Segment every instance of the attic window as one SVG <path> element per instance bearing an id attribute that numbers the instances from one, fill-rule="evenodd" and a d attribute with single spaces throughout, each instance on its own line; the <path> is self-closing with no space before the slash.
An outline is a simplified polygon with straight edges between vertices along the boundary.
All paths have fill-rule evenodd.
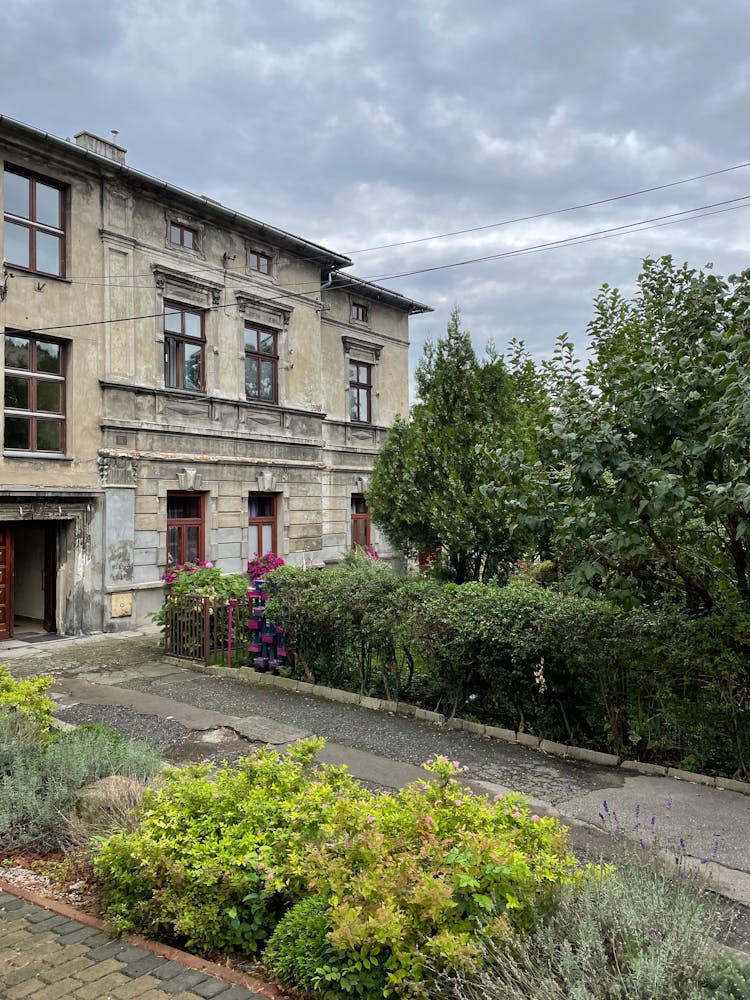
<path id="1" fill-rule="evenodd" d="M 368 307 L 364 304 L 353 302 L 351 309 L 351 317 L 355 322 L 368 323 Z"/>
<path id="2" fill-rule="evenodd" d="M 196 230 L 177 222 L 171 222 L 169 229 L 169 241 L 171 245 L 191 250 L 198 250 L 198 234 Z"/>

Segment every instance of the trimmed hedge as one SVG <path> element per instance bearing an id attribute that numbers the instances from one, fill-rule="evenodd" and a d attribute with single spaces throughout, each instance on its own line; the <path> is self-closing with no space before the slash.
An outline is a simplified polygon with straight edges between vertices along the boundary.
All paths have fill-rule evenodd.
<path id="1" fill-rule="evenodd" d="M 452 715 L 463 715 L 551 739 L 686 768 L 747 776 L 750 772 L 750 660 L 747 621 L 717 616 L 691 620 L 675 608 L 624 610 L 605 601 L 569 596 L 528 583 L 504 587 L 472 583 L 460 585 L 397 577 L 372 559 L 354 558 L 338 569 L 305 571 L 288 567 L 267 576 L 267 616 L 286 631 L 292 676 L 396 700 L 410 699 Z"/>

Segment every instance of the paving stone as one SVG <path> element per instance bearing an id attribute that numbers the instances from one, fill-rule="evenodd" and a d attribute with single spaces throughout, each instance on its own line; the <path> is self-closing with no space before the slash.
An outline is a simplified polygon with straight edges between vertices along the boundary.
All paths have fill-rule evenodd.
<path id="1" fill-rule="evenodd" d="M 75 930 L 72 930 L 70 933 L 60 934 L 59 939 L 62 944 L 73 944 L 87 942 L 93 937 L 98 935 L 98 932 L 87 927 L 82 927 L 78 924 L 74 924 Z"/>
<path id="2" fill-rule="evenodd" d="M 122 971 L 130 978 L 136 978 L 145 974 L 155 972 L 159 966 L 164 965 L 164 958 L 149 952 L 141 951 L 139 957 L 134 961 L 129 961 L 124 964 Z"/>
<path id="3" fill-rule="evenodd" d="M 162 989 L 171 996 L 175 996 L 180 993 L 188 991 L 192 989 L 198 984 L 205 981 L 206 977 L 204 973 L 185 969 L 182 974 L 170 980 L 165 981 L 160 984 Z"/>
<path id="4" fill-rule="evenodd" d="M 212 998 L 219 997 L 219 1000 L 223 1000 L 229 988 L 229 984 L 221 980 L 212 977 L 192 987 L 193 992 L 205 1000 L 212 1000 Z"/>
<path id="5" fill-rule="evenodd" d="M 80 998 L 80 1000 L 102 1000 L 118 987 L 125 986 L 129 981 L 121 972 L 111 972 L 110 973 L 90 983 L 79 988 L 75 994 L 76 998 Z"/>
<path id="6" fill-rule="evenodd" d="M 29 927 L 30 931 L 35 934 L 58 928 L 62 928 L 68 926 L 70 922 L 65 918 L 55 914 L 49 914 L 48 919 L 41 921 L 32 922 Z"/>
<path id="7" fill-rule="evenodd" d="M 109 958 L 117 958 L 121 961 L 124 961 L 120 956 L 123 950 L 123 942 L 120 940 L 114 940 L 108 939 L 107 943 L 93 948 L 87 952 L 87 957 L 94 961 L 102 961 Z"/>
<path id="8" fill-rule="evenodd" d="M 72 996 L 80 985 L 76 980 L 69 978 L 50 983 L 38 992 L 32 995 L 31 1000 L 56 1000 Z"/>
<path id="9" fill-rule="evenodd" d="M 93 966 L 94 962 L 83 955 L 79 955 L 52 968 L 46 968 L 40 972 L 40 976 L 49 982 L 55 982 L 58 978 L 72 976 Z"/>
<path id="10" fill-rule="evenodd" d="M 185 971 L 185 966 L 178 962 L 173 960 L 167 960 L 155 968 L 150 974 L 156 977 L 161 981 L 165 981 L 171 979 Z"/>
<path id="11" fill-rule="evenodd" d="M 36 991 L 47 986 L 42 980 L 35 977 L 31 979 L 26 978 L 24 982 L 14 986 L 7 990 L 4 1000 L 21 1000 L 32 995 Z"/>
<path id="12" fill-rule="evenodd" d="M 250 1000 L 255 995 L 244 988 L 235 986 L 230 988 L 227 992 L 219 995 L 219 1000 Z"/>
<path id="13" fill-rule="evenodd" d="M 0 972 L 0 983 L 7 987 L 14 986 L 34 978 L 36 970 L 31 962 L 30 962 Z"/>
<path id="14" fill-rule="evenodd" d="M 75 974 L 75 978 L 84 983 L 95 981 L 112 972 L 118 972 L 125 969 L 124 964 L 114 959 L 107 959 L 106 961 L 93 963 L 90 967 Z"/>
<path id="15" fill-rule="evenodd" d="M 158 979 L 148 975 L 130 981 L 127 985 L 116 988 L 113 992 L 113 996 L 120 1000 L 142 1000 L 149 993 L 161 985 Z M 163 1000 L 164 994 L 160 992 L 159 994 Z"/>

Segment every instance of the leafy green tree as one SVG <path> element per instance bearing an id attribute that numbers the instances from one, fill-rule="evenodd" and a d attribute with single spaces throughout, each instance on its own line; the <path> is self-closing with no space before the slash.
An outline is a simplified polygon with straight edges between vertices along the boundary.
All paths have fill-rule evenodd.
<path id="1" fill-rule="evenodd" d="M 468 333 L 461 330 L 459 310 L 453 310 L 445 338 L 427 345 L 415 373 L 419 400 L 412 408 L 410 420 L 397 419 L 375 463 L 368 499 L 374 521 L 394 544 L 410 556 L 433 555 L 442 569 L 455 581 L 504 579 L 514 561 L 524 553 L 529 531 L 510 532 L 501 505 L 483 491 L 496 465 L 495 452 L 511 446 L 514 436 L 523 437 L 522 379 L 517 386 L 503 360 L 490 351 L 484 360 L 477 359 Z"/>
<path id="2" fill-rule="evenodd" d="M 644 261 L 633 300 L 626 300 L 618 290 L 604 285 L 596 298 L 589 328 L 591 359 L 584 369 L 576 364 L 570 344 L 562 338 L 555 358 L 543 370 L 553 398 L 551 422 L 539 430 L 552 462 L 543 467 L 533 454 L 525 467 L 535 485 L 528 499 L 529 514 L 517 513 L 521 522 L 538 513 L 541 503 L 553 521 L 557 556 L 573 566 L 572 579 L 579 592 L 602 588 L 620 600 L 648 602 L 666 594 L 676 596 L 693 612 L 750 607 L 750 270 L 725 280 L 707 271 L 697 271 L 666 258 Z M 496 480 L 497 494 L 502 500 L 510 474 L 508 457 L 499 459 L 506 473 Z"/>

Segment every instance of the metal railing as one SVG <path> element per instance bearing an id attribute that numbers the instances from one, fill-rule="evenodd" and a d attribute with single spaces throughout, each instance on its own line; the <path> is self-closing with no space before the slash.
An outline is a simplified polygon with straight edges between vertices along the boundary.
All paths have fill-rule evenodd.
<path id="1" fill-rule="evenodd" d="M 217 601 L 209 597 L 182 594 L 169 596 L 166 601 L 165 612 L 165 654 L 177 657 L 201 661 L 206 664 L 244 665 L 248 658 L 247 623 L 252 614 L 252 602 L 245 598 Z"/>

